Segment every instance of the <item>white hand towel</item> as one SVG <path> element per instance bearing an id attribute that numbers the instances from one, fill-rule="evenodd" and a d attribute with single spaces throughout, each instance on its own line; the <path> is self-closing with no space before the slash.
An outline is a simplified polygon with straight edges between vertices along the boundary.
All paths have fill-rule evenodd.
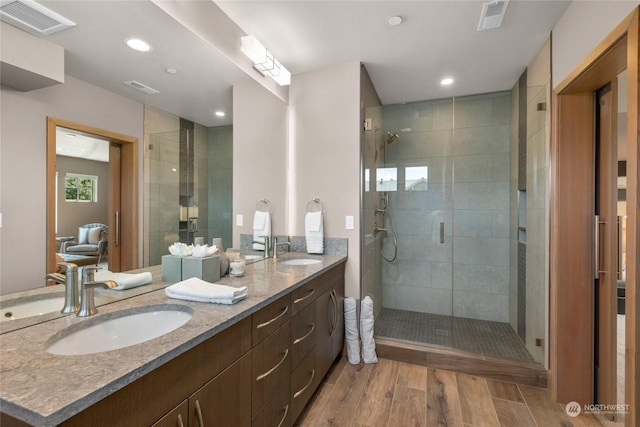
<path id="1" fill-rule="evenodd" d="M 305 232 L 307 252 L 311 254 L 323 254 L 324 250 L 324 242 L 323 221 L 322 210 L 317 212 L 308 212 L 305 217 Z"/>
<path id="2" fill-rule="evenodd" d="M 361 302 L 360 325 L 360 329 L 362 341 L 362 357 L 365 364 L 372 364 L 378 362 L 375 346 L 374 331 L 374 315 L 373 311 L 374 305 L 373 300 L 367 295 Z"/>
<path id="3" fill-rule="evenodd" d="M 230 305 L 242 300 L 248 296 L 248 289 L 246 286 L 238 288 L 224 285 L 210 283 L 194 277 L 174 284 L 164 289 L 165 293 L 171 298 L 187 300 L 199 302 L 204 302 Z"/>
<path id="4" fill-rule="evenodd" d="M 345 335 L 345 339 L 347 344 L 347 353 L 349 364 L 356 365 L 360 363 L 360 343 L 358 335 L 356 299 L 351 297 L 344 298 Z"/>
<path id="5" fill-rule="evenodd" d="M 110 280 L 115 281 L 119 286 L 110 289 L 120 290 L 124 290 L 152 283 L 152 275 L 150 272 L 146 272 L 134 274 L 126 273 L 116 273 L 108 271 L 99 271 L 94 274 L 94 280 L 97 282 L 102 282 L 106 280 Z"/>
<path id="6" fill-rule="evenodd" d="M 271 233 L 271 223 L 270 212 L 266 211 L 256 211 L 254 215 L 253 230 L 253 241 L 262 242 L 260 243 L 253 243 L 253 250 L 265 250 L 264 239 L 265 236 L 269 236 Z"/>

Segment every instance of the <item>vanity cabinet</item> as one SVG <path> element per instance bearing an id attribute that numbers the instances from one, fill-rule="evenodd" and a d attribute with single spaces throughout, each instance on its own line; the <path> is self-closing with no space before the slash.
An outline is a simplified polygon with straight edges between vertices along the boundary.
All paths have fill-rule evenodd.
<path id="1" fill-rule="evenodd" d="M 177 411 L 174 424 L 169 420 L 163 420 L 170 425 L 179 426 L 178 414 L 182 414 L 178 409 L 184 402 L 207 385 L 225 391 L 216 397 L 226 402 L 225 412 L 238 412 L 236 416 L 239 420 L 246 411 L 245 402 L 250 401 L 251 391 L 245 384 L 249 384 L 250 365 L 241 359 L 251 350 L 251 318 L 246 318 L 145 375 L 64 422 L 61 426 L 95 427 L 134 426 L 150 426 L 170 413 Z M 193 415 L 195 411 L 195 401 L 189 400 L 189 414 L 180 416 L 185 426 L 197 426 L 197 422 Z M 239 379 L 233 378 L 236 374 L 245 376 L 241 388 Z M 204 397 L 199 405 L 204 411 L 205 401 Z M 236 362 L 240 364 L 232 370 L 228 370 Z M 242 403 L 233 406 L 229 402 Z M 247 396 L 239 396 L 244 392 Z"/>
<path id="2" fill-rule="evenodd" d="M 170 360 L 60 424 L 66 427 L 102 427 L 125 426 L 178 427 L 226 426 L 241 427 L 289 427 L 294 424 L 342 348 L 343 333 L 344 263 L 340 263 L 308 282 L 180 355 Z M 3 413 L 1 419 L 3 427 L 28 425 Z"/>

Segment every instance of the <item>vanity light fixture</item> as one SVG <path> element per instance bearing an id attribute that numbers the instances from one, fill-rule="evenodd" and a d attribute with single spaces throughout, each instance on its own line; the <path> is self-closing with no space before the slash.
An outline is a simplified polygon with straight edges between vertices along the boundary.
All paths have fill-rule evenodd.
<path id="1" fill-rule="evenodd" d="M 141 52 L 148 52 L 152 50 L 152 46 L 143 40 L 135 38 L 131 38 L 124 41 L 129 48 Z"/>
<path id="2" fill-rule="evenodd" d="M 241 37 L 241 50 L 253 63 L 255 69 L 265 76 L 269 76 L 275 80 L 280 85 L 289 85 L 291 76 L 290 72 L 276 60 L 272 54 L 252 35 Z"/>
<path id="3" fill-rule="evenodd" d="M 454 79 L 453 78 L 447 77 L 448 78 L 443 78 L 440 83 L 441 83 L 442 86 L 446 86 L 451 85 L 454 81 Z"/>

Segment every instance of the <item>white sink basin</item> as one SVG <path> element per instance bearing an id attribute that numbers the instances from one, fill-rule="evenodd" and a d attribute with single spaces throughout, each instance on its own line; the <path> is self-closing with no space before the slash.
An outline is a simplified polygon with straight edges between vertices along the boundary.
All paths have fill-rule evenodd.
<path id="1" fill-rule="evenodd" d="M 292 266 L 305 266 L 317 264 L 321 263 L 322 261 L 317 259 L 307 258 L 294 258 L 296 259 L 291 259 L 279 262 L 283 265 Z"/>
<path id="2" fill-rule="evenodd" d="M 147 307 L 132 309 L 101 315 L 69 327 L 52 337 L 48 343 L 47 352 L 58 355 L 77 355 L 99 353 L 119 349 L 148 341 L 178 329 L 189 321 L 193 315 L 189 307 L 177 305 L 160 305 Z"/>
<path id="3" fill-rule="evenodd" d="M 15 304 L 11 304 L 3 307 L 0 311 L 0 321 L 3 322 L 43 315 L 49 313 L 61 311 L 64 305 L 64 296 L 61 294 L 57 294 L 43 299 L 16 301 Z"/>

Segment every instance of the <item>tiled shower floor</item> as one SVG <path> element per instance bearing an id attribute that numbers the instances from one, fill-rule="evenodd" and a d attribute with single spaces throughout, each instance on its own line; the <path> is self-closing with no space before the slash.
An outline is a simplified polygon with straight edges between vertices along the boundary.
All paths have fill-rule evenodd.
<path id="1" fill-rule="evenodd" d="M 470 352 L 487 356 L 530 362 L 535 362 L 519 337 L 508 323 L 495 322 L 400 310 L 383 308 L 375 321 L 375 336 L 379 338 L 388 338 L 420 344 L 433 345 Z"/>

